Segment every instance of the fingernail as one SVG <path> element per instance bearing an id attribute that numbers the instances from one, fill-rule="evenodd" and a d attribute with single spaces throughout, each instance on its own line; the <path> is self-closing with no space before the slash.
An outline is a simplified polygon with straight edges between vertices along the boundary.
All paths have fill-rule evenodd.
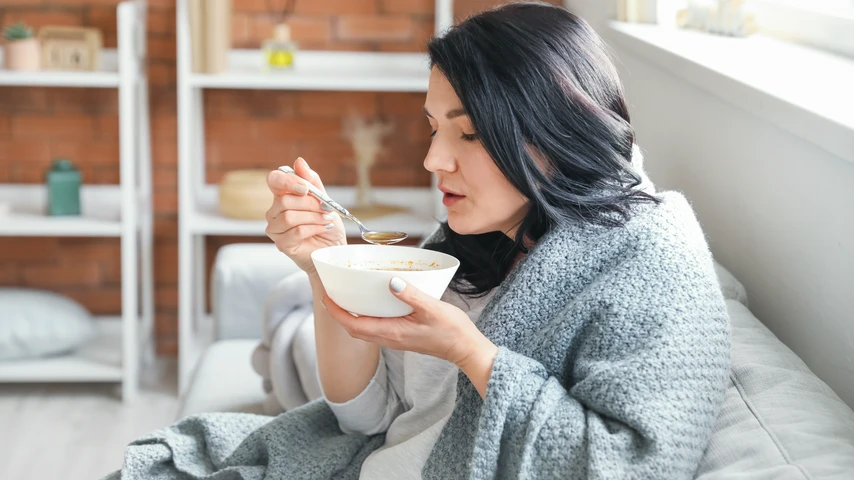
<path id="1" fill-rule="evenodd" d="M 321 202 L 321 208 L 325 211 L 329 212 L 333 211 L 332 207 L 331 207 L 325 203 Z"/>
<path id="2" fill-rule="evenodd" d="M 322 215 L 322 218 L 327 221 L 332 221 L 334 218 L 333 214 L 329 213 Z"/>
<path id="3" fill-rule="evenodd" d="M 390 282 L 390 287 L 393 291 L 397 293 L 401 293 L 405 289 L 406 285 L 405 281 L 398 277 L 394 277 Z"/>
<path id="4" fill-rule="evenodd" d="M 331 223 L 324 226 L 325 229 L 330 229 L 334 228 L 334 225 Z"/>
<path id="5" fill-rule="evenodd" d="M 302 157 L 298 157 L 298 160 L 302 160 L 309 169 L 311 169 L 311 168 L 306 160 Z"/>
<path id="6" fill-rule="evenodd" d="M 298 183 L 294 188 L 295 193 L 302 195 L 303 195 L 307 194 L 308 190 L 307 186 L 301 183 Z"/>
<path id="7" fill-rule="evenodd" d="M 323 298 L 321 298 L 320 301 L 320 303 L 325 310 L 328 310 L 328 307 L 327 307 Z"/>

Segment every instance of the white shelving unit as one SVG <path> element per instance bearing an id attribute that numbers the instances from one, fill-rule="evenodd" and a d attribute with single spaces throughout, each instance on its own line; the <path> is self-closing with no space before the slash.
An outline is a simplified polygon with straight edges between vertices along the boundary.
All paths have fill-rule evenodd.
<path id="1" fill-rule="evenodd" d="M 57 87 L 77 87 L 81 86 L 107 88 L 118 88 L 120 84 L 118 62 L 118 49 L 103 49 L 101 55 L 101 67 L 99 71 L 89 72 L 55 71 L 18 72 L 12 71 L 0 70 L 0 86 L 34 86 Z"/>
<path id="2" fill-rule="evenodd" d="M 96 323 L 99 334 L 95 339 L 71 354 L 61 357 L 0 363 L 0 379 L 5 382 L 29 383 L 40 382 L 122 382 L 126 373 L 123 368 L 122 351 L 116 346 L 122 344 L 122 317 L 96 317 Z M 140 331 L 138 335 L 142 338 L 146 332 Z"/>
<path id="3" fill-rule="evenodd" d="M 121 187 L 112 185 L 84 185 L 81 189 L 81 216 L 69 217 L 65 216 L 49 217 L 44 214 L 47 208 L 47 196 L 46 187 L 42 185 L 0 184 L 0 203 L 10 204 L 10 213 L 0 217 L 0 236 L 56 236 L 65 235 L 72 231 L 75 236 L 110 237 L 120 237 L 122 233 L 121 210 Z"/>
<path id="4" fill-rule="evenodd" d="M 152 248 L 153 238 L 150 138 L 147 79 L 145 74 L 146 22 L 147 5 L 144 0 L 124 1 L 117 6 L 118 48 L 103 52 L 101 70 L 93 72 L 15 72 L 0 69 L 0 86 L 115 88 L 119 95 L 120 185 L 83 185 L 81 193 L 81 217 L 51 217 L 46 215 L 47 191 L 44 185 L 0 184 L 0 201 L 11 205 L 11 213 L 0 217 L 0 236 L 109 237 L 121 238 L 122 308 L 121 317 L 98 317 L 98 336 L 85 346 L 68 355 L 43 359 L 0 363 L 0 382 L 120 382 L 123 401 L 133 400 L 137 391 L 140 361 L 153 357 L 152 331 L 154 315 Z"/>
<path id="5" fill-rule="evenodd" d="M 262 73 L 261 54 L 258 50 L 235 49 L 230 52 L 228 70 L 218 74 L 190 74 L 188 79 L 190 86 L 197 88 L 236 88 L 241 89 L 371 91 L 426 91 L 429 69 L 426 56 L 420 54 L 400 53 L 318 51 L 299 51 L 299 59 L 293 71 Z"/>
<path id="6" fill-rule="evenodd" d="M 265 236 L 265 222 L 230 220 L 217 213 L 218 186 L 205 184 L 205 171 L 203 90 L 217 88 L 334 91 L 395 91 L 426 92 L 429 78 L 428 58 L 425 54 L 402 53 L 318 51 L 300 51 L 294 70 L 286 72 L 265 73 L 262 68 L 262 53 L 257 50 L 234 49 L 229 53 L 229 68 L 220 74 L 200 74 L 192 72 L 190 29 L 187 0 L 177 0 L 178 142 L 179 200 L 179 390 L 183 393 L 200 354 L 210 341 L 205 333 L 211 330 L 205 312 L 205 235 Z M 377 200 L 406 207 L 410 213 L 370 220 L 372 228 L 404 230 L 414 236 L 422 236 L 431 233 L 444 213 L 435 188 L 379 188 L 374 192 Z M 442 31 L 453 23 L 453 0 L 436 0 L 436 32 Z M 354 188 L 329 188 L 329 193 L 347 207 L 355 199 Z M 358 231 L 353 225 L 347 225 L 349 235 L 357 235 Z"/>
<path id="7" fill-rule="evenodd" d="M 371 220 L 371 228 L 381 231 L 396 230 L 403 230 L 408 232 L 429 233 L 435 228 L 436 223 L 431 216 L 430 204 L 432 197 L 429 189 L 395 188 L 382 188 L 374 195 L 383 203 L 395 202 L 410 206 L 413 210 L 413 214 L 395 214 Z M 188 223 L 189 231 L 199 235 L 227 235 L 250 236 L 262 235 L 266 228 L 266 221 L 253 221 L 237 220 L 222 216 L 219 212 L 217 204 L 218 188 L 208 185 L 201 190 L 194 213 Z M 327 192 L 334 198 L 345 204 L 355 202 L 355 190 L 345 187 L 327 187 Z M 353 222 L 344 222 L 345 230 L 350 237 L 359 237 L 360 231 Z"/>

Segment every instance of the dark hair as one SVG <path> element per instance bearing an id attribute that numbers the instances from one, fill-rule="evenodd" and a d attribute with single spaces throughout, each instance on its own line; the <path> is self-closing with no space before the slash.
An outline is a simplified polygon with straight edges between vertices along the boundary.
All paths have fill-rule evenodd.
<path id="1" fill-rule="evenodd" d="M 519 226 L 515 239 L 508 238 L 502 231 L 468 236 L 457 234 L 444 221 L 440 240 L 424 247 L 456 256 L 462 262 L 450 287 L 461 294 L 483 294 L 501 283 L 528 238 L 536 241 L 555 226 L 570 223 L 620 227 L 630 216 L 632 204 L 658 201 L 640 189 L 641 177 L 631 165 L 634 135 L 618 75 L 603 42 L 585 21 L 563 8 L 543 3 L 525 2 L 505 5 L 474 15 L 428 43 L 429 59 L 449 80 L 471 120 L 480 141 L 509 182 L 530 201 L 530 209 Z"/>

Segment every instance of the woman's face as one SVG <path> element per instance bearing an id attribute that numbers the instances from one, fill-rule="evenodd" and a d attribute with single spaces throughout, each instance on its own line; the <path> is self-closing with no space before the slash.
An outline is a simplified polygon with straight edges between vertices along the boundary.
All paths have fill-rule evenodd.
<path id="1" fill-rule="evenodd" d="M 504 176 L 477 137 L 471 121 L 454 90 L 444 75 L 435 66 L 431 72 L 424 110 L 432 130 L 432 143 L 424 162 L 425 168 L 437 176 L 439 187 L 444 194 L 443 202 L 447 209 L 449 226 L 455 233 L 466 235 L 500 231 L 512 237 L 528 210 L 528 201 Z"/>

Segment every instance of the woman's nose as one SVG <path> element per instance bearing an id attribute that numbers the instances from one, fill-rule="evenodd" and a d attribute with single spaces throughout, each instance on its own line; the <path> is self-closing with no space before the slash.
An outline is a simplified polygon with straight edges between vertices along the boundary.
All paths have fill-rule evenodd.
<path id="1" fill-rule="evenodd" d="M 434 141 L 430 147 L 423 163 L 425 168 L 432 173 L 440 171 L 450 172 L 455 170 L 455 163 L 453 154 L 446 149 L 442 148 L 440 142 Z"/>

